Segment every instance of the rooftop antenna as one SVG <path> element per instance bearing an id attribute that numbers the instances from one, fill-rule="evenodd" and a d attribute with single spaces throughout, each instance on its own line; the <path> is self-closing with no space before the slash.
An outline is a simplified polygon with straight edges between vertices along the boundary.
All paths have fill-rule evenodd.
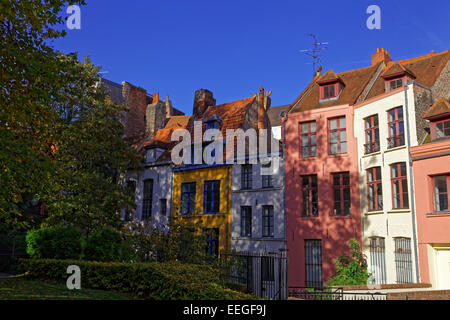
<path id="1" fill-rule="evenodd" d="M 321 50 L 324 50 L 328 48 L 326 45 L 328 45 L 328 42 L 317 42 L 316 37 L 314 34 L 309 34 L 313 39 L 313 49 L 308 49 L 300 50 L 298 51 L 302 53 L 308 55 L 312 57 L 312 63 L 306 63 L 308 64 L 312 64 L 313 70 L 313 77 L 315 76 L 316 70 L 316 65 L 321 62 L 320 55 Z"/>

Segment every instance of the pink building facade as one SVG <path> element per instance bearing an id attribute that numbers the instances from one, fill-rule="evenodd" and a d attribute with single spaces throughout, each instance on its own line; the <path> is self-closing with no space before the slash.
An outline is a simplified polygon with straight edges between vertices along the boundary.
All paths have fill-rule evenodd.
<path id="1" fill-rule="evenodd" d="M 415 198 L 417 217 L 417 224 L 420 271 L 421 282 L 430 283 L 437 289 L 450 289 L 450 160 L 450 99 L 441 99 L 435 103 L 424 116 L 430 121 L 431 135 L 431 142 L 411 148 L 411 155 L 413 162 L 413 167 Z"/>
<path id="2" fill-rule="evenodd" d="M 348 251 L 348 242 L 352 237 L 361 242 L 361 224 L 357 153 L 357 144 L 354 136 L 352 107 L 349 104 L 289 113 L 285 121 L 286 160 L 285 164 L 287 241 L 289 264 L 289 287 L 299 286 L 316 287 L 324 285 L 335 273 L 334 259 Z"/>

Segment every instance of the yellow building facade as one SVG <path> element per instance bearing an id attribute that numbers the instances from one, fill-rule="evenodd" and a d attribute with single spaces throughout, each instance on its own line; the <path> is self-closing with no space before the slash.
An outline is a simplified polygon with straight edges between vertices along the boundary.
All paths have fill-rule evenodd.
<path id="1" fill-rule="evenodd" d="M 178 168 L 174 170 L 173 183 L 173 191 L 172 216 L 184 219 L 190 219 L 190 222 L 200 226 L 203 229 L 214 229 L 218 231 L 218 237 L 217 242 L 218 252 L 229 251 L 231 247 L 232 205 L 232 166 L 228 165 L 222 165 L 220 166 L 210 166 L 199 168 Z M 214 198 L 214 204 L 210 201 Z"/>

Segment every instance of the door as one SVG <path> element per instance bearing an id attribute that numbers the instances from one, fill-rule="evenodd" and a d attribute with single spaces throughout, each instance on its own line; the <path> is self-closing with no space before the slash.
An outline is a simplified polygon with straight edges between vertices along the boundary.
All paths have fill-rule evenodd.
<path id="1" fill-rule="evenodd" d="M 450 247 L 449 249 L 439 250 L 437 250 L 437 288 L 441 290 L 446 290 L 450 289 Z"/>

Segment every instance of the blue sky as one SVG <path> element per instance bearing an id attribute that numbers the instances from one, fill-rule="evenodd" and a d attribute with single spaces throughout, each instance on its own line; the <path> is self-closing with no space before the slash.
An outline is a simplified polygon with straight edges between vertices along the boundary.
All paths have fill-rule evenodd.
<path id="1" fill-rule="evenodd" d="M 193 0 L 148 0 L 87 0 L 87 6 L 81 7 L 81 30 L 68 30 L 67 36 L 54 42 L 54 48 L 64 52 L 78 52 L 80 57 L 90 55 L 93 62 L 103 68 L 105 78 L 118 82 L 126 81 L 144 88 L 150 93 L 159 92 L 162 99 L 168 93 L 175 107 L 188 114 L 192 112 L 193 97 L 196 89 L 205 88 L 213 91 L 218 104 L 245 98 L 256 92 L 261 85 L 272 92 L 272 106 L 291 103 L 310 81 L 312 77 L 311 59 L 298 51 L 312 47 L 312 40 L 307 34 L 314 33 L 319 41 L 328 42 L 328 49 L 322 53 L 323 70 L 332 69 L 337 72 L 358 68 L 370 65 L 370 54 L 375 52 L 377 47 L 385 47 L 394 60 L 403 59 L 426 54 L 433 50 L 438 52 L 450 49 L 450 26 L 449 22 L 450 0 L 392 0 L 386 1 L 368 0 L 312 1 L 256 0 L 201 1 Z M 366 26 L 366 8 L 374 3 L 381 8 L 381 30 L 369 30 Z"/>

